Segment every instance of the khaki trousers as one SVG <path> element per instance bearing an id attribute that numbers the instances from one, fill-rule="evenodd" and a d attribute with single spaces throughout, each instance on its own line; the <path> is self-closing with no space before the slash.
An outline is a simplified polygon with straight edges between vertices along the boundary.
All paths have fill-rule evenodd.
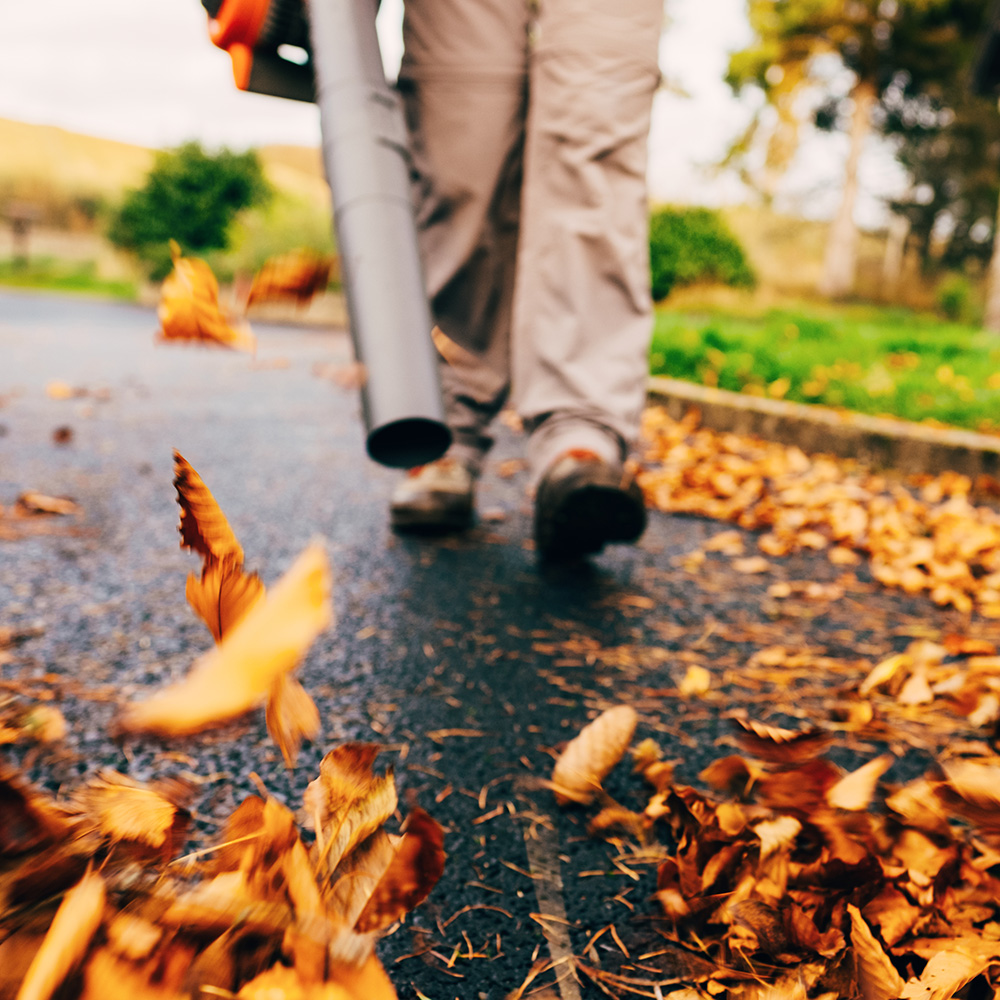
<path id="1" fill-rule="evenodd" d="M 663 0 L 405 0 L 404 54 L 399 81 L 412 142 L 419 236 L 434 317 L 446 334 L 476 357 L 442 369 L 448 419 L 456 438 L 451 453 L 478 467 L 491 441 L 486 429 L 510 393 L 530 435 L 527 455 L 535 478 L 566 448 L 589 448 L 613 463 L 621 461 L 636 437 L 646 389 L 651 318 L 645 173 L 652 97 L 659 81 L 657 55 Z"/>

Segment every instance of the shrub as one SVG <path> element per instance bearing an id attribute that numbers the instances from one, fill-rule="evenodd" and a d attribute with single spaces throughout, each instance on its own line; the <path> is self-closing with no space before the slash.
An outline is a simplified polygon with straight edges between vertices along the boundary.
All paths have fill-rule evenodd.
<path id="1" fill-rule="evenodd" d="M 969 319 L 971 310 L 973 290 L 971 285 L 967 278 L 960 274 L 950 273 L 944 277 L 938 285 L 935 294 L 935 300 L 938 309 L 945 318 L 955 321 Z"/>
<path id="2" fill-rule="evenodd" d="M 111 222 L 108 235 L 114 245 L 134 252 L 146 265 L 151 277 L 157 279 L 165 276 L 171 268 L 169 240 L 174 238 L 186 253 L 200 253 L 229 246 L 229 227 L 239 211 L 267 200 L 270 191 L 257 156 L 253 151 L 239 154 L 224 149 L 213 156 L 193 141 L 173 151 L 160 153 L 143 187 L 129 192 Z"/>
<path id="3" fill-rule="evenodd" d="M 738 287 L 754 287 L 755 277 L 742 247 L 716 212 L 702 208 L 685 209 L 665 207 L 653 212 L 650 218 L 650 260 L 653 298 L 658 301 L 666 297 L 674 287 L 702 281 L 714 281 Z"/>

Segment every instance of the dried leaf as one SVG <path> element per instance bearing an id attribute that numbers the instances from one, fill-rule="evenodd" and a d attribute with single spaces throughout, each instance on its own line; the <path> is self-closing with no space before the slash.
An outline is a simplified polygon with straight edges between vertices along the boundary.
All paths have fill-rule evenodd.
<path id="1" fill-rule="evenodd" d="M 874 794 L 878 780 L 892 764 L 894 759 L 892 755 L 884 754 L 874 759 L 847 775 L 826 791 L 826 801 L 831 807 L 854 811 L 867 809 Z"/>
<path id="2" fill-rule="evenodd" d="M 320 730 L 320 718 L 318 709 L 310 696 L 296 679 L 287 674 L 282 674 L 272 684 L 265 710 L 265 718 L 268 732 L 281 751 L 286 766 L 293 768 L 302 740 L 314 740 Z"/>
<path id="3" fill-rule="evenodd" d="M 173 453 L 174 459 L 174 483 L 177 493 L 177 501 L 181 509 L 179 529 L 181 536 L 181 547 L 196 551 L 207 560 L 218 562 L 229 560 L 239 565 L 243 563 L 244 553 L 224 514 L 200 476 L 176 449 Z"/>
<path id="4" fill-rule="evenodd" d="M 794 844 L 796 839 L 802 828 L 801 822 L 793 817 L 789 816 L 783 816 L 756 824 L 752 828 L 761 842 L 760 855 L 762 861 L 779 851 L 789 851 Z"/>
<path id="5" fill-rule="evenodd" d="M 556 762 L 552 777 L 552 786 L 557 801 L 561 806 L 571 801 L 585 804 L 591 802 L 605 777 L 624 755 L 632 738 L 638 718 L 636 712 L 629 706 L 621 705 L 607 710 L 586 726 L 567 746 Z"/>
<path id="6" fill-rule="evenodd" d="M 849 903 L 847 907 L 851 922 L 851 944 L 855 961 L 855 968 L 858 987 L 864 1000 L 898 1000 L 904 988 L 904 981 L 875 937 L 856 906 Z"/>
<path id="7" fill-rule="evenodd" d="M 340 862 L 333 875 L 333 883 L 328 895 L 328 909 L 346 926 L 353 927 L 372 894 L 376 886 L 395 856 L 398 839 L 391 836 L 381 827 L 362 842 Z"/>
<path id="8" fill-rule="evenodd" d="M 706 668 L 693 664 L 688 667 L 678 689 L 682 697 L 702 696 L 708 693 L 711 687 L 711 674 Z"/>
<path id="9" fill-rule="evenodd" d="M 969 982 L 984 971 L 992 962 L 988 959 L 970 956 L 961 952 L 944 950 L 938 953 L 931 958 L 919 978 L 909 980 L 900 996 L 901 1000 L 949 1000 Z"/>
<path id="10" fill-rule="evenodd" d="M 912 659 L 908 653 L 898 653 L 882 661 L 874 667 L 859 687 L 859 693 L 863 698 L 876 689 L 894 680 L 901 671 L 909 668 L 912 664 Z"/>
<path id="11" fill-rule="evenodd" d="M 256 303 L 295 299 L 300 306 L 307 304 L 315 294 L 326 289 L 329 282 L 332 262 L 329 257 L 307 248 L 300 248 L 289 252 L 269 258 L 255 276 L 247 299 L 247 308 Z"/>
<path id="12" fill-rule="evenodd" d="M 205 566 L 201 578 L 192 573 L 188 576 L 185 594 L 189 604 L 208 627 L 217 643 L 235 627 L 265 596 L 265 588 L 258 575 L 245 573 L 239 565 L 227 560 L 223 563 L 210 563 Z"/>
<path id="13" fill-rule="evenodd" d="M 40 948 L 33 960 L 17 995 L 17 1000 L 48 1000 L 65 977 L 77 964 L 85 953 L 95 932 L 102 921 L 105 898 L 105 882 L 98 873 L 88 872 L 64 897 Z"/>
<path id="14" fill-rule="evenodd" d="M 433 342 L 440 355 L 448 365 L 455 367 L 481 367 L 481 360 L 473 353 L 460 345 L 449 337 L 439 326 L 435 325 L 431 332 Z"/>
<path id="15" fill-rule="evenodd" d="M 439 824 L 419 807 L 409 814 L 405 832 L 392 860 L 380 879 L 354 926 L 357 931 L 362 933 L 379 931 L 389 926 L 424 900 L 441 876 L 444 867 L 443 832 Z"/>
<path id="16" fill-rule="evenodd" d="M 216 647 L 195 663 L 186 679 L 165 689 L 144 702 L 127 705 L 120 724 L 125 731 L 154 731 L 176 735 L 194 732 L 247 711 L 265 697 L 276 678 L 294 668 L 314 640 L 331 620 L 329 566 L 324 550 L 317 543 L 308 547 L 263 601 L 257 604 Z"/>
<path id="17" fill-rule="evenodd" d="M 169 341 L 190 341 L 216 345 L 251 352 L 255 350 L 255 339 L 248 326 L 233 327 L 223 313 L 218 298 L 218 284 L 208 264 L 199 259 L 182 257 L 179 246 L 171 240 L 174 269 L 163 282 L 157 314 L 161 325 L 160 338 Z"/>
<path id="18" fill-rule="evenodd" d="M 53 497 L 37 491 L 25 491 L 17 498 L 15 509 L 17 513 L 23 516 L 50 515 L 60 515 L 65 516 L 79 513 L 80 508 L 74 501 L 66 497 Z"/>
<path id="19" fill-rule="evenodd" d="M 380 750 L 376 744 L 346 743 L 326 754 L 320 766 L 320 775 L 308 785 L 304 798 L 306 814 L 313 819 L 317 834 L 317 847 L 323 867 L 328 871 L 335 870 L 342 858 L 380 827 L 396 808 L 397 800 L 394 778 L 391 769 L 383 775 L 375 775 L 372 766 Z"/>
<path id="20" fill-rule="evenodd" d="M 737 730 L 736 740 L 741 749 L 759 759 L 772 763 L 800 763 L 818 757 L 833 741 L 834 734 L 816 727 L 800 731 L 794 731 L 772 726 L 752 720 L 733 718 L 732 722 Z"/>

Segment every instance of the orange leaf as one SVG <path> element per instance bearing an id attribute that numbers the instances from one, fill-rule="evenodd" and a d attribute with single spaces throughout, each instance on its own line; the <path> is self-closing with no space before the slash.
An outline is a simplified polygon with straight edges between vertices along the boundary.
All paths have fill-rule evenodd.
<path id="1" fill-rule="evenodd" d="M 218 298 L 218 284 L 209 266 L 200 259 L 182 257 L 177 242 L 171 241 L 174 269 L 162 284 L 158 315 L 161 326 L 160 337 L 164 340 L 178 340 L 208 343 L 251 352 L 255 351 L 255 339 L 248 326 L 233 327 L 223 313 Z"/>
<path id="2" fill-rule="evenodd" d="M 185 593 L 188 602 L 196 613 L 208 627 L 217 643 L 235 627 L 265 596 L 265 588 L 258 575 L 245 573 L 240 566 L 228 561 L 220 564 L 210 562 L 206 565 L 200 578 L 193 573 L 188 576 Z"/>
<path id="3" fill-rule="evenodd" d="M 799 731 L 794 731 L 772 726 L 752 720 L 733 718 L 732 722 L 738 731 L 736 739 L 741 749 L 762 760 L 772 763 L 798 763 L 814 758 L 824 751 L 834 738 L 832 733 L 816 728 Z"/>
<path id="4" fill-rule="evenodd" d="M 406 830 L 392 860 L 380 879 L 355 925 L 356 930 L 363 933 L 381 930 L 393 923 L 424 900 L 441 876 L 444 867 L 443 832 L 439 824 L 421 809 L 417 808 L 409 815 Z"/>
<path id="5" fill-rule="evenodd" d="M 177 491 L 177 501 L 181 508 L 179 529 L 181 536 L 181 547 L 198 552 L 207 560 L 214 561 L 231 560 L 240 565 L 244 562 L 244 553 L 224 514 L 200 476 L 176 449 L 173 453 L 174 459 L 174 485 Z"/>
<path id="6" fill-rule="evenodd" d="M 103 917 L 105 897 L 105 883 L 99 874 L 89 871 L 65 896 L 57 911 L 40 948 L 33 960 L 17 995 L 17 1000 L 47 1000 L 84 955 Z"/>
<path id="7" fill-rule="evenodd" d="M 247 309 L 254 303 L 293 298 L 301 305 L 309 302 L 316 293 L 324 290 L 330 281 L 331 259 L 307 248 L 300 248 L 268 259 L 255 276 L 247 299 Z"/>
<path id="8" fill-rule="evenodd" d="M 875 937 L 856 906 L 847 904 L 851 922 L 851 946 L 854 954 L 857 985 L 864 1000 L 897 1000 L 904 988 L 904 981 Z"/>
<path id="9" fill-rule="evenodd" d="M 197 660 L 186 679 L 157 693 L 147 701 L 127 706 L 120 723 L 125 731 L 155 731 L 174 735 L 192 733 L 245 712 L 263 699 L 276 679 L 294 668 L 319 633 L 329 624 L 331 618 L 329 565 L 324 550 L 315 543 L 307 548 L 263 601 L 257 603 L 217 647 Z"/>
<path id="10" fill-rule="evenodd" d="M 318 710 L 312 699 L 299 682 L 287 674 L 282 674 L 273 682 L 266 706 L 265 716 L 268 732 L 281 751 L 284 761 L 289 768 L 293 766 L 303 739 L 313 740 L 320 731 L 320 719 Z"/>
<path id="11" fill-rule="evenodd" d="M 855 811 L 867 809 L 874 794 L 878 780 L 892 764 L 894 759 L 891 754 L 883 754 L 848 774 L 825 792 L 826 802 L 832 807 Z"/>
<path id="12" fill-rule="evenodd" d="M 552 777 L 552 787 L 558 803 L 562 805 L 570 801 L 586 804 L 592 801 L 603 780 L 625 753 L 631 741 L 637 722 L 637 714 L 630 706 L 620 705 L 606 711 L 586 726 L 567 746 L 556 762 Z"/>
<path id="13" fill-rule="evenodd" d="M 344 857 L 382 825 L 395 810 L 397 799 L 394 779 L 391 769 L 383 775 L 374 775 L 372 766 L 380 749 L 376 744 L 346 743 L 329 752 L 321 761 L 319 777 L 309 783 L 304 798 L 305 809 L 315 823 L 320 863 L 316 866 L 332 872 Z"/>
<path id="14" fill-rule="evenodd" d="M 448 365 L 455 367 L 464 367 L 481 366 L 481 361 L 477 356 L 450 338 L 439 326 L 435 325 L 431 332 L 433 342 L 440 355 Z"/>

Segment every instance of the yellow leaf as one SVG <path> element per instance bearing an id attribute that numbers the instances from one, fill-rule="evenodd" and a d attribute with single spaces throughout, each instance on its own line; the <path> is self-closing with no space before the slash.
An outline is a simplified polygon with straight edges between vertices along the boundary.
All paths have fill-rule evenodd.
<path id="1" fill-rule="evenodd" d="M 281 751 L 284 761 L 289 768 L 293 766 L 303 739 L 313 740 L 320 732 L 320 716 L 315 703 L 299 682 L 287 674 L 282 674 L 273 683 L 266 706 L 265 716 L 268 732 Z"/>
<path id="2" fill-rule="evenodd" d="M 218 284 L 209 266 L 198 258 L 183 258 L 175 242 L 171 241 L 174 269 L 162 284 L 158 315 L 161 326 L 160 339 L 202 342 L 253 352 L 255 348 L 255 338 L 247 325 L 237 328 L 231 325 L 223 313 L 218 298 Z"/>
<path id="3" fill-rule="evenodd" d="M 217 643 L 235 627 L 265 596 L 265 588 L 257 574 L 246 574 L 240 566 L 228 561 L 223 563 L 210 563 L 206 565 L 200 578 L 193 573 L 188 576 L 186 588 L 186 598 L 193 609 L 208 627 Z"/>
<path id="4" fill-rule="evenodd" d="M 878 780 L 892 764 L 894 758 L 889 754 L 883 754 L 850 773 L 828 789 L 825 796 L 828 804 L 835 808 L 856 811 L 867 809 L 874 794 Z"/>
<path id="5" fill-rule="evenodd" d="M 700 696 L 707 694 L 711 686 L 711 673 L 706 669 L 698 665 L 690 665 L 687 670 L 678 688 L 680 694 L 685 697 Z"/>
<path id="6" fill-rule="evenodd" d="M 173 453 L 174 459 L 174 483 L 177 493 L 177 501 L 181 508 L 179 529 L 181 536 L 181 547 L 190 549 L 199 553 L 207 560 L 219 561 L 230 560 L 242 565 L 244 553 L 224 514 L 200 476 L 176 449 Z"/>
<path id="7" fill-rule="evenodd" d="M 105 900 L 105 883 L 99 874 L 89 871 L 65 896 L 57 911 L 40 948 L 33 960 L 17 995 L 17 1000 L 47 1000 L 84 955 L 94 934 L 102 920 Z"/>
<path id="8" fill-rule="evenodd" d="M 127 706 L 120 724 L 125 731 L 156 731 L 168 734 L 187 734 L 238 715 L 262 701 L 277 677 L 293 669 L 315 639 L 331 620 L 329 563 L 320 545 L 310 545 L 262 602 L 257 603 L 217 647 L 196 661 L 187 677 L 143 702 Z"/>
<path id="9" fill-rule="evenodd" d="M 864 1000 L 898 1000 L 904 988 L 904 982 L 855 905 L 847 904 L 851 922 L 851 944 L 854 955 L 858 988 Z"/>
<path id="10" fill-rule="evenodd" d="M 637 722 L 637 714 L 630 706 L 620 705 L 606 711 L 586 726 L 567 746 L 556 762 L 552 777 L 552 786 L 557 801 L 560 805 L 573 801 L 585 804 L 592 801 L 603 780 L 622 757 L 630 744 Z"/>

